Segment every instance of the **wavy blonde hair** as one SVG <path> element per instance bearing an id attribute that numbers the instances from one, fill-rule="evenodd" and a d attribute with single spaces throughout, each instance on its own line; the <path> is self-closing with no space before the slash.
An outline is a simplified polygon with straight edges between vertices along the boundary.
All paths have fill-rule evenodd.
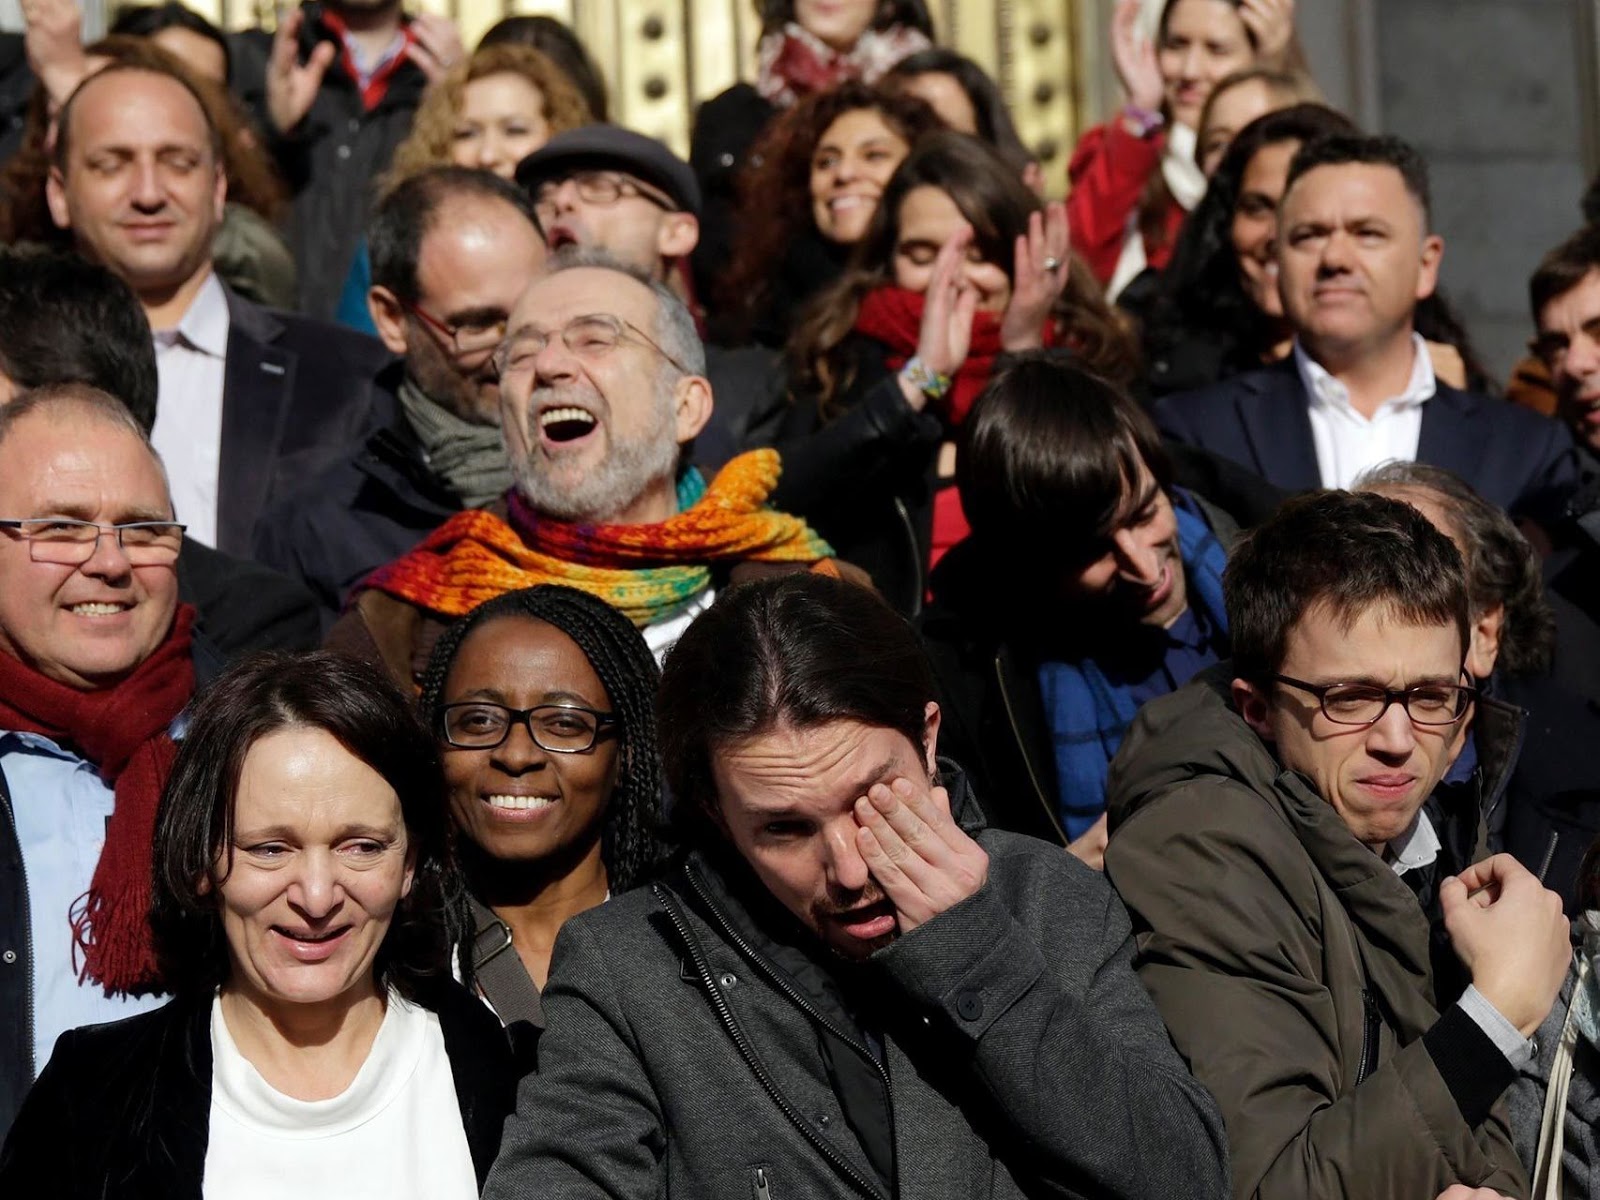
<path id="1" fill-rule="evenodd" d="M 410 135 L 397 147 L 389 170 L 383 178 L 382 192 L 423 170 L 452 162 L 453 135 L 467 83 L 501 74 L 515 74 L 527 79 L 543 96 L 543 116 L 552 135 L 593 122 L 594 117 L 579 90 L 548 56 L 530 46 L 519 44 L 499 44 L 480 48 L 428 90 L 417 111 Z"/>

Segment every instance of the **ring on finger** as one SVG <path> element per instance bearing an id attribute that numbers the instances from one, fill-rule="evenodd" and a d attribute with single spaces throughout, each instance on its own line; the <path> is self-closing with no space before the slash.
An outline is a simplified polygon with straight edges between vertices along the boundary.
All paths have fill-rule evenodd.
<path id="1" fill-rule="evenodd" d="M 1045 271 L 1052 272 L 1060 268 L 1062 264 L 1062 260 L 1055 256 L 1049 256 L 1044 259 L 1043 267 Z"/>

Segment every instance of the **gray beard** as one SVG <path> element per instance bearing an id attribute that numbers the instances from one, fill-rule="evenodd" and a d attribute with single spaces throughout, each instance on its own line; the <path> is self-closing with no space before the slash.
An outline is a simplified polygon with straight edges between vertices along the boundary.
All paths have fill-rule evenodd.
<path id="1" fill-rule="evenodd" d="M 655 427 L 638 439 L 620 439 L 607 426 L 608 450 L 601 462 L 572 485 L 563 485 L 543 472 L 534 450 L 512 462 L 513 481 L 519 493 L 535 511 L 550 518 L 570 522 L 600 523 L 613 520 L 640 499 L 650 488 L 675 478 L 679 455 L 672 422 L 672 388 L 657 389 Z M 542 389 L 529 398 L 530 412 L 547 395 Z"/>

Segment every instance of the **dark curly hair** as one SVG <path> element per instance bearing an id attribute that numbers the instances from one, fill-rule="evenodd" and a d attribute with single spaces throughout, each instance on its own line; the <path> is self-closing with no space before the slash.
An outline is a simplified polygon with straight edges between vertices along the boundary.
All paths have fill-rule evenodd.
<path id="1" fill-rule="evenodd" d="M 1451 527 L 1449 531 L 1464 549 L 1468 594 L 1474 619 L 1499 603 L 1505 608 L 1496 667 L 1510 675 L 1543 674 L 1549 669 L 1556 647 L 1556 620 L 1545 593 L 1539 554 L 1503 510 L 1481 497 L 1459 476 L 1443 468 L 1416 462 L 1388 462 L 1363 473 L 1356 483 L 1356 490 L 1381 492 L 1404 500 L 1409 491 L 1426 492 L 1440 505 Z"/>
<path id="2" fill-rule="evenodd" d="M 448 975 L 450 949 L 467 935 L 465 892 L 454 860 L 437 751 L 409 700 L 379 669 L 336 653 L 317 651 L 294 654 L 278 652 L 255 654 L 234 665 L 197 697 L 189 710 L 194 713 L 160 803 L 154 840 L 152 928 L 163 983 L 176 992 L 200 995 L 225 983 L 232 968 L 218 903 L 218 890 L 231 868 L 238 785 L 247 753 L 263 737 L 287 729 L 317 729 L 332 735 L 350 753 L 378 773 L 397 794 L 414 863 L 413 880 L 377 952 L 373 968 L 377 982 L 413 999 L 425 984 Z"/>
<path id="3" fill-rule="evenodd" d="M 812 95 L 774 118 L 755 142 L 736 182 L 737 208 L 742 217 L 727 269 L 716 286 L 719 299 L 739 333 L 748 333 L 772 294 L 775 264 L 782 263 L 792 243 L 814 225 L 810 187 L 811 163 L 819 142 L 836 120 L 851 112 L 869 110 L 880 114 L 885 124 L 911 146 L 925 133 L 944 127 L 936 113 L 920 99 L 849 80 L 828 91 Z"/>
<path id="4" fill-rule="evenodd" d="M 507 593 L 482 604 L 443 633 L 432 651 L 422 684 L 421 710 L 436 738 L 440 735 L 445 683 L 461 647 L 474 631 L 498 619 L 519 618 L 541 621 L 555 627 L 575 642 L 599 677 L 616 718 L 620 741 L 616 786 L 608 804 L 603 826 L 601 851 L 613 895 L 640 883 L 667 854 L 662 837 L 661 798 L 662 779 L 654 704 L 659 671 L 650 650 L 636 628 L 612 606 L 587 593 L 566 586 L 542 585 Z"/>

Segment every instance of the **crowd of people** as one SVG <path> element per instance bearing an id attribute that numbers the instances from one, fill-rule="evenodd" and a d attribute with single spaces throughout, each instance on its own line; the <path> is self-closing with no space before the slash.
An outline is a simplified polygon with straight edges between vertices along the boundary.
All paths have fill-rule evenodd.
<path id="1" fill-rule="evenodd" d="M 1600 1200 L 1600 767 L 1581 748 L 1600 733 L 1600 208 L 1530 271 L 1529 358 L 1498 380 L 1438 288 L 1443 255 L 1422 155 L 1324 105 L 1296 39 L 1294 0 L 1166 0 L 1147 28 L 1142 0 L 1119 0 L 1107 38 L 1125 102 L 1050 179 L 982 68 L 937 41 L 924 0 L 762 0 L 758 75 L 699 106 L 688 156 L 609 120 L 606 83 L 581 41 L 551 17 L 506 17 L 470 49 L 450 21 L 384 0 L 317 0 L 264 29 L 226 35 L 177 2 L 120 9 L 104 39 L 85 45 L 75 0 L 21 0 L 27 33 L 0 39 L 0 1194 L 78 1197 L 1190 1197 L 1200 1200 Z"/>

